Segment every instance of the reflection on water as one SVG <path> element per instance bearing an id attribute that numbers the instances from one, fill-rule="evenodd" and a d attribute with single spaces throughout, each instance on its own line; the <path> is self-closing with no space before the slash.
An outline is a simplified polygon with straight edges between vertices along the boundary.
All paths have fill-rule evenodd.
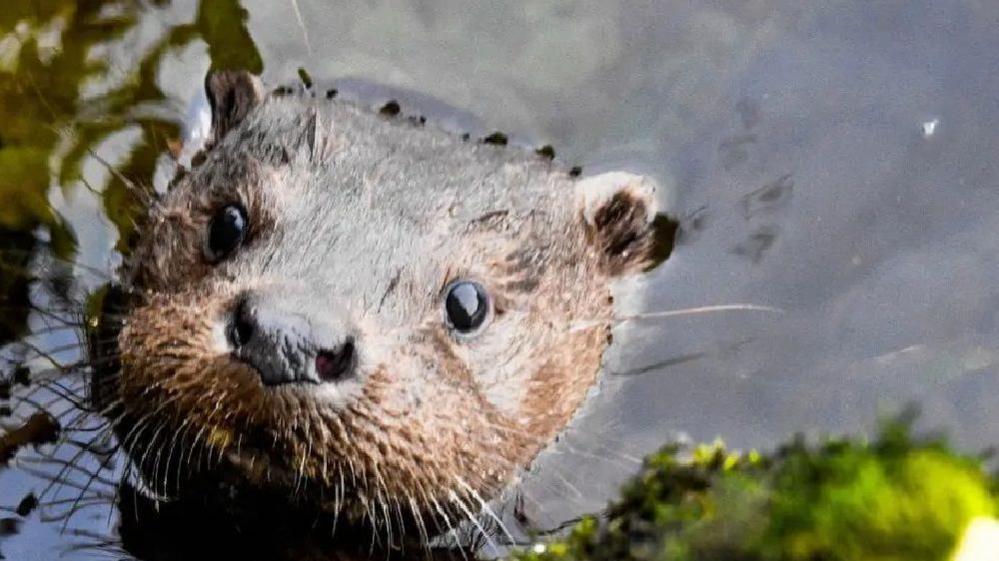
<path id="1" fill-rule="evenodd" d="M 183 110 L 188 100 L 166 92 L 161 81 L 165 66 L 193 45 L 209 52 L 215 64 L 261 70 L 263 64 L 245 26 L 246 12 L 234 1 L 210 2 L 211 9 L 198 7 L 185 19 L 166 2 L 61 1 L 17 1 L 0 11 L 0 261 L 3 313 L 0 322 L 0 344 L 7 344 L 0 360 L 4 376 L 0 383 L 5 431 L 0 440 L 0 471 L 21 448 L 53 442 L 59 433 L 68 442 L 53 452 L 20 453 L 18 464 L 4 472 L 0 503 L 13 506 L 0 534 L 0 552 L 11 558 L 54 554 L 79 545 L 100 549 L 104 544 L 117 476 L 108 442 L 95 441 L 96 419 L 81 415 L 73 403 L 85 395 L 80 329 L 87 289 L 111 278 L 114 249 L 126 252 L 134 225 L 167 154 L 179 149 Z M 101 525 L 83 516 L 88 506 L 100 507 Z M 101 245 L 78 248 L 78 240 L 91 245 L 97 236 Z M 79 537 L 73 540 L 57 534 L 64 529 Z M 6 537 L 20 533 L 19 539 L 7 546 Z M 39 495 L 44 507 L 35 513 Z"/>
<path id="2" fill-rule="evenodd" d="M 69 365 L 80 359 L 74 329 L 89 292 L 104 283 L 125 249 L 146 192 L 162 187 L 183 134 L 185 115 L 208 67 L 247 67 L 274 83 L 294 80 L 302 66 L 314 77 L 376 81 L 434 97 L 524 141 L 555 146 L 560 157 L 591 172 L 617 167 L 652 173 L 669 189 L 664 203 L 683 219 L 681 243 L 669 263 L 648 277 L 619 287 L 623 312 L 746 303 L 780 308 L 782 315 L 744 311 L 693 315 L 623 325 L 607 360 L 604 389 L 524 485 L 522 510 L 542 527 L 553 527 L 578 512 L 596 509 L 646 450 L 672 436 L 723 437 L 736 446 L 768 446 L 792 432 L 864 431 L 877 415 L 916 400 L 927 426 L 945 429 L 970 450 L 998 443 L 999 367 L 996 278 L 999 222 L 997 179 L 999 60 L 999 5 L 985 0 L 832 1 L 815 4 L 776 0 L 689 3 L 533 2 L 527 5 L 459 1 L 333 5 L 323 0 L 13 1 L 0 10 L 0 285 L 3 296 L 0 342 L 4 347 L 4 374 L 26 363 L 35 382 L 3 384 L 0 390 L 29 398 L 2 402 L 0 416 L 13 427 L 32 415 L 31 401 L 57 414 L 63 428 L 86 429 L 59 394 L 83 389 L 78 377 L 59 380 L 49 359 Z M 73 544 L 104 545 L 116 475 L 122 468 L 109 451 L 96 445 L 81 465 L 70 454 L 41 466 L 23 451 L 16 466 L 0 468 L 0 517 L 0 551 L 12 559 L 63 552 Z M 96 467 L 103 469 L 84 494 L 73 488 L 49 489 L 49 508 L 18 508 L 25 497 L 41 497 L 46 483 L 30 474 L 72 461 L 82 466 L 83 487 Z M 15 447 L 6 436 L 0 454 Z"/>

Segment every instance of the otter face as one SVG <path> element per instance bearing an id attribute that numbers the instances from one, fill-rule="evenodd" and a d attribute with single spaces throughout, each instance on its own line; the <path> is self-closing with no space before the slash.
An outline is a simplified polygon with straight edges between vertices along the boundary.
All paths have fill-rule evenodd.
<path id="1" fill-rule="evenodd" d="M 121 352 L 118 395 L 127 424 L 118 431 L 149 482 L 163 492 L 195 473 L 240 485 L 271 489 L 319 509 L 374 522 L 399 512 L 424 520 L 464 519 L 498 494 L 567 423 L 594 383 L 611 326 L 610 280 L 648 267 L 654 256 L 655 185 L 646 178 L 617 172 L 580 180 L 546 160 L 517 149 L 466 142 L 444 131 L 379 116 L 344 103 L 264 95 L 256 79 L 244 73 L 212 73 L 206 83 L 213 110 L 213 142 L 203 163 L 174 185 L 153 210 L 128 267 L 128 281 L 145 296 L 130 311 L 118 339 Z"/>

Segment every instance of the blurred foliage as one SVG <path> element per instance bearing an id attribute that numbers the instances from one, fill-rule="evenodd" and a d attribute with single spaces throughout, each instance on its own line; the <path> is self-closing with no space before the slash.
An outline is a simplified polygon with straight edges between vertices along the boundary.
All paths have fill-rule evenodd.
<path id="1" fill-rule="evenodd" d="M 13 203 L 0 209 L 0 226 L 20 231 L 40 223 L 53 228 L 58 223 L 47 203 L 47 192 L 52 180 L 65 187 L 82 180 L 82 163 L 100 142 L 129 126 L 139 126 L 144 134 L 114 178 L 101 190 L 108 216 L 116 223 L 123 240 L 128 238 L 138 199 L 130 193 L 124 180 L 149 186 L 157 158 L 179 134 L 179 123 L 141 110 L 167 99 L 157 82 L 158 69 L 166 53 L 199 38 L 206 41 L 214 66 L 242 67 L 259 72 L 263 64 L 246 27 L 246 13 L 235 0 L 203 2 L 193 23 L 173 27 L 146 51 L 123 79 L 115 79 L 108 57 L 94 56 L 99 47 L 122 38 L 137 27 L 144 4 L 137 1 L 79 0 L 50 0 L 37 2 L 15 1 L 13 8 L 0 12 L 0 109 L 0 194 Z M 105 92 L 85 97 L 85 85 L 95 81 L 120 82 Z M 62 154 L 56 152 L 62 142 L 67 143 Z M 50 159 L 57 159 L 50 174 Z"/>
<path id="2" fill-rule="evenodd" d="M 27 293 L 23 273 L 39 240 L 24 237 L 41 226 L 48 234 L 48 246 L 59 258 L 72 259 L 76 245 L 69 225 L 51 209 L 48 196 L 50 188 L 70 189 L 85 183 L 83 166 L 105 140 L 122 131 L 136 128 L 142 136 L 130 146 L 104 186 L 85 185 L 100 194 L 105 213 L 118 229 L 118 250 L 125 252 L 151 187 L 157 159 L 180 138 L 180 116 L 160 110 L 168 99 L 156 80 L 165 55 L 198 39 L 206 42 L 213 66 L 239 67 L 261 72 L 263 63 L 246 27 L 247 14 L 236 0 L 206 0 L 199 4 L 194 21 L 168 29 L 151 45 L 134 54 L 136 61 L 125 67 L 108 54 L 115 45 L 131 53 L 139 42 L 144 12 L 170 3 L 162 0 L 150 4 L 139 0 L 12 0 L 0 12 L 0 270 L 0 305 L 7 309 L 25 308 Z M 0 344 L 23 333 L 26 314 L 14 315 L 0 330 Z"/>
<path id="3" fill-rule="evenodd" d="M 24 304 L 29 300 L 29 278 L 24 272 L 36 245 L 31 233 L 6 230 L 0 227 L 0 306 L 3 310 L 3 320 L 0 320 L 0 345 L 16 340 L 25 334 L 29 310 Z"/>
<path id="4" fill-rule="evenodd" d="M 586 517 L 562 540 L 540 544 L 514 556 L 521 561 L 650 561 L 654 560 L 799 561 L 942 561 L 951 557 L 969 523 L 975 518 L 995 516 L 998 507 L 996 481 L 985 473 L 980 459 L 955 454 L 943 440 L 918 440 L 911 436 L 909 420 L 886 423 L 874 443 L 850 439 L 829 440 L 818 446 L 809 446 L 800 438 L 771 455 L 729 453 L 721 443 L 698 447 L 690 458 L 680 459 L 678 447 L 668 447 L 646 459 L 642 472 L 630 482 L 604 518 Z"/>

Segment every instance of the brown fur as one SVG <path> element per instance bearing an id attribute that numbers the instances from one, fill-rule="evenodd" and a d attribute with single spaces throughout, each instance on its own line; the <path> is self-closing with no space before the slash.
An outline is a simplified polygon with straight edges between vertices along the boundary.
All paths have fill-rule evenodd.
<path id="1" fill-rule="evenodd" d="M 410 236 L 426 237 L 425 255 L 392 255 L 410 260 L 381 270 L 357 292 L 339 294 L 338 273 L 322 279 L 298 278 L 316 252 L 300 248 L 301 217 L 317 212 L 317 197 L 348 196 L 351 190 L 304 192 L 303 177 L 362 147 L 366 139 L 344 131 L 342 119 L 324 134 L 312 108 L 295 118 L 286 144 L 258 140 L 266 134 L 240 122 L 256 117 L 254 104 L 289 103 L 257 99 L 259 88 L 242 77 L 209 78 L 218 142 L 201 167 L 182 179 L 152 214 L 129 268 L 132 285 L 143 294 L 118 337 L 122 364 L 118 384 L 124 443 L 149 482 L 162 493 L 175 493 L 188 477 L 218 478 L 236 486 L 274 489 L 318 511 L 388 525 L 399 512 L 427 537 L 466 519 L 499 494 L 567 424 L 594 383 L 611 326 L 610 280 L 648 265 L 654 200 L 625 174 L 586 180 L 614 194 L 594 200 L 579 213 L 572 201 L 575 178 L 528 153 L 484 170 L 482 177 L 511 177 L 510 190 L 529 180 L 538 187 L 526 194 L 541 208 L 498 208 L 460 215 L 467 194 L 436 191 L 440 201 L 422 201 L 439 216 L 417 224 Z M 344 298 L 365 356 L 357 390 L 336 406 L 323 400 L 314 385 L 265 386 L 254 368 L 232 356 L 219 335 L 239 293 L 272 284 L 328 281 L 324 292 Z M 469 341 L 458 340 L 441 321 L 440 291 L 451 279 L 476 277 L 492 294 L 496 314 L 481 336 Z M 379 187 L 390 184 L 395 167 L 365 171 L 365 214 L 315 247 L 347 251 L 391 234 L 403 218 L 378 215 Z M 243 201 L 252 227 L 239 259 L 213 266 L 202 256 L 206 227 L 216 209 L 232 200 Z M 463 147 L 468 166 L 493 158 L 497 147 Z M 381 265 L 374 257 L 362 252 L 340 259 L 356 267 Z M 318 145 L 325 156 L 302 161 L 294 150 L 314 151 Z"/>

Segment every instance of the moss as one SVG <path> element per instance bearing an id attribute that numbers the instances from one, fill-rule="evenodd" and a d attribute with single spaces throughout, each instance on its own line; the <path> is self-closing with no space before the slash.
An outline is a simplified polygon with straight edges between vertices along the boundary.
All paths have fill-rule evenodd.
<path id="1" fill-rule="evenodd" d="M 886 424 L 873 442 L 854 439 L 829 440 L 819 445 L 809 445 L 800 438 L 769 455 L 731 453 L 720 443 L 699 447 L 683 455 L 678 447 L 668 447 L 647 458 L 640 473 L 622 489 L 621 496 L 604 518 L 587 517 L 564 538 L 520 551 L 514 557 L 522 561 L 616 560 L 837 561 L 871 560 L 886 561 L 944 560 L 951 557 L 968 525 L 974 518 L 995 516 L 997 509 L 996 483 L 984 470 L 981 459 L 956 454 L 941 440 L 913 439 L 906 420 Z"/>

